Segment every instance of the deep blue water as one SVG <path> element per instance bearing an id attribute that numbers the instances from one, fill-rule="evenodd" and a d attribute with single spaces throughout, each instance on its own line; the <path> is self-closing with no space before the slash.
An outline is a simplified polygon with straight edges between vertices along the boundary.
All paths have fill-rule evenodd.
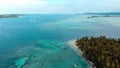
<path id="1" fill-rule="evenodd" d="M 87 35 L 88 36 L 97 36 L 104 35 L 108 37 L 116 38 L 120 38 L 120 17 L 97 18 L 93 18 L 89 19 L 85 18 L 89 15 L 67 15 L 49 14 L 31 14 L 27 15 L 23 15 L 17 18 L 1 18 L 0 21 L 0 68 L 74 68 L 73 65 L 76 64 L 77 66 L 77 68 L 89 68 L 91 67 L 83 57 L 75 52 L 67 43 L 69 39 L 70 40 L 80 38 Z"/>

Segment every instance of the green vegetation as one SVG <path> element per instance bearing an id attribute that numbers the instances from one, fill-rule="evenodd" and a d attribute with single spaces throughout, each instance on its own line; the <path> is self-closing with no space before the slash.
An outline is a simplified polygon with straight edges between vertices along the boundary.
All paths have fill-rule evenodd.
<path id="1" fill-rule="evenodd" d="M 96 68 L 120 68 L 120 39 L 107 38 L 104 36 L 96 37 L 92 37 L 90 38 L 86 36 L 87 37 L 84 37 L 80 39 L 79 38 L 76 42 L 76 44 L 80 50 L 81 49 L 84 53 L 84 54 L 83 56 L 88 60 L 92 62 L 93 62 L 94 66 L 96 66 Z"/>

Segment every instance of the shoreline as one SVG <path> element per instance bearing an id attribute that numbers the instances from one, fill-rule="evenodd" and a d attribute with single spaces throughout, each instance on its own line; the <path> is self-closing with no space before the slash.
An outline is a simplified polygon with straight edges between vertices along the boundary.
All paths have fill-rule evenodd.
<path id="1" fill-rule="evenodd" d="M 76 46 L 76 42 L 75 41 L 77 40 L 71 40 L 69 41 L 68 42 L 68 43 L 73 50 L 77 50 L 81 55 L 85 54 Z"/>
<path id="2" fill-rule="evenodd" d="M 80 50 L 82 49 L 80 49 L 76 46 L 76 42 L 75 41 L 77 40 L 69 40 L 68 43 L 69 46 L 74 50 L 79 52 L 86 61 L 90 64 L 92 68 L 96 68 L 93 63 L 93 62 L 90 61 L 86 59 L 87 58 L 83 56 L 84 54 L 85 53 Z"/>

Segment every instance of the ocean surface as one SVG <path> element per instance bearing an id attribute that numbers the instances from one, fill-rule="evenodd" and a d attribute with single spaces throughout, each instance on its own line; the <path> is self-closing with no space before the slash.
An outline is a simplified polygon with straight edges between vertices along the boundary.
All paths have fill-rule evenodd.
<path id="1" fill-rule="evenodd" d="M 82 14 L 80 15 L 60 14 L 28 14 L 24 15 L 19 16 L 21 17 L 15 18 L 0 18 L 0 68 L 74 68 L 74 64 L 76 64 L 77 68 L 91 68 L 91 67 L 85 59 L 79 54 L 75 51 L 68 45 L 68 41 L 86 36 L 99 36 L 104 35 L 111 38 L 120 38 L 120 17 L 102 17 L 92 18 L 88 19 L 87 17 L 92 15 L 86 15 Z"/>

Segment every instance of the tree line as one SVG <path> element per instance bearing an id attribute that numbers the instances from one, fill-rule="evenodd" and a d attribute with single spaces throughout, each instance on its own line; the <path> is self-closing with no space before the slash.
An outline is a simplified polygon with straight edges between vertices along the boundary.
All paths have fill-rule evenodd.
<path id="1" fill-rule="evenodd" d="M 76 44 L 80 50 L 84 52 L 83 56 L 88 60 L 92 62 L 93 62 L 94 66 L 97 68 L 120 68 L 120 39 L 108 38 L 104 37 L 106 36 L 94 37 L 88 37 L 86 36 L 80 39 L 77 39 Z"/>

